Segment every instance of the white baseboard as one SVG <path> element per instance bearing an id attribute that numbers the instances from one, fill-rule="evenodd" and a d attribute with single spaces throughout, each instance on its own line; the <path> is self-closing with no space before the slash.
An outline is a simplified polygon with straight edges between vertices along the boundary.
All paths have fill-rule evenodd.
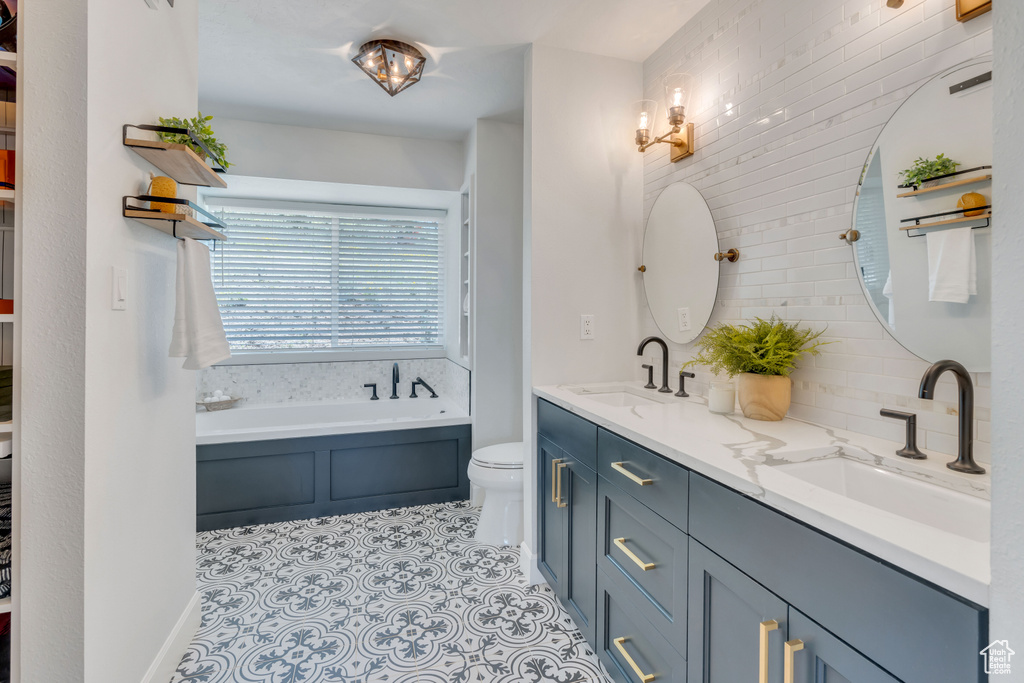
<path id="1" fill-rule="evenodd" d="M 172 631 L 168 636 L 143 679 L 141 683 L 165 683 L 172 679 L 183 655 L 191 642 L 201 623 L 201 602 L 199 593 L 195 592 Z"/>
<path id="2" fill-rule="evenodd" d="M 539 571 L 537 564 L 537 555 L 532 552 L 526 541 L 523 541 L 520 546 L 520 569 L 531 585 L 535 585 L 546 581 Z"/>

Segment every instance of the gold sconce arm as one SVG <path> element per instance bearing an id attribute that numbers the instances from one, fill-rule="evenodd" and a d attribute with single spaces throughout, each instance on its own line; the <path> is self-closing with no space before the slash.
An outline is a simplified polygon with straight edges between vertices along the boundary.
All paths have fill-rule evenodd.
<path id="1" fill-rule="evenodd" d="M 638 151 L 644 152 L 658 143 L 671 144 L 670 157 L 671 162 L 676 162 L 694 154 L 694 123 L 688 123 L 683 126 L 676 125 L 667 133 L 649 142 L 642 144 L 638 144 Z"/>

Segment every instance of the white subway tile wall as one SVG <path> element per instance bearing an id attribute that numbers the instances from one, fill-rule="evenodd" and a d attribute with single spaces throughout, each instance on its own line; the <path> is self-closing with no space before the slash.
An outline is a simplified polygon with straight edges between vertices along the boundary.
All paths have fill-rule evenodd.
<path id="1" fill-rule="evenodd" d="M 737 322 L 778 313 L 784 319 L 828 326 L 827 339 L 839 342 L 825 347 L 819 358 L 806 358 L 794 375 L 792 417 L 896 440 L 903 439 L 903 424 L 879 417 L 882 406 L 918 412 L 919 441 L 924 447 L 951 454 L 956 453 L 957 396 L 953 379 L 945 376 L 935 401 L 917 399 L 918 383 L 928 364 L 904 350 L 874 318 L 856 279 L 851 249 L 837 239 L 850 226 L 855 186 L 869 150 L 889 117 L 915 89 L 941 70 L 992 52 L 992 12 L 964 24 L 955 21 L 954 0 L 907 0 L 900 10 L 889 9 L 883 0 L 714 0 L 644 62 L 644 97 L 662 100 L 662 76 L 679 70 L 694 74 L 698 84 L 690 109 L 696 126 L 696 154 L 674 165 L 665 146 L 656 146 L 645 154 L 645 219 L 662 188 L 675 181 L 689 181 L 701 191 L 712 209 L 722 249 L 740 248 L 741 260 L 722 264 L 718 301 L 710 323 Z M 975 374 L 977 459 L 990 463 L 990 373 Z M 695 346 L 671 345 L 671 363 L 676 367 L 692 357 Z M 698 367 L 694 389 L 705 394 L 710 375 Z M 645 333 L 659 333 L 648 311 L 643 324 Z M 663 115 L 657 132 L 667 127 Z"/>
<path id="2" fill-rule="evenodd" d="M 354 361 L 342 362 L 213 366 L 197 373 L 197 401 L 219 389 L 250 404 L 366 399 L 371 396 L 371 390 L 362 386 L 367 383 L 376 383 L 379 398 L 386 399 L 391 395 L 393 361 Z M 439 394 L 451 400 L 461 409 L 469 413 L 469 371 L 447 359 L 398 360 L 400 375 L 399 397 L 407 398 L 411 392 L 411 383 L 419 376 Z M 430 396 L 426 391 L 418 390 L 420 396 Z"/>

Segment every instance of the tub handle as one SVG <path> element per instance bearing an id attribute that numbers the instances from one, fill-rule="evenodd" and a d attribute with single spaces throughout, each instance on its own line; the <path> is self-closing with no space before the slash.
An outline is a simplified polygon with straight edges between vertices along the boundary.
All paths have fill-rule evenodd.
<path id="1" fill-rule="evenodd" d="M 372 388 L 372 396 L 370 400 L 379 400 L 377 393 L 377 387 L 376 383 L 368 383 L 363 385 L 364 388 Z"/>

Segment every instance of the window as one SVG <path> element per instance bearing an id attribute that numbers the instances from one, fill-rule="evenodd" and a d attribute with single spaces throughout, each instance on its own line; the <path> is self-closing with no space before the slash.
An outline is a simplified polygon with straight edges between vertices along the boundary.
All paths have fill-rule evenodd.
<path id="1" fill-rule="evenodd" d="M 444 211 L 302 204 L 208 198 L 209 209 L 225 223 L 228 240 L 217 244 L 212 256 L 213 280 L 228 340 L 233 351 L 257 351 L 261 352 L 444 348 L 444 316 L 443 237 Z"/>

